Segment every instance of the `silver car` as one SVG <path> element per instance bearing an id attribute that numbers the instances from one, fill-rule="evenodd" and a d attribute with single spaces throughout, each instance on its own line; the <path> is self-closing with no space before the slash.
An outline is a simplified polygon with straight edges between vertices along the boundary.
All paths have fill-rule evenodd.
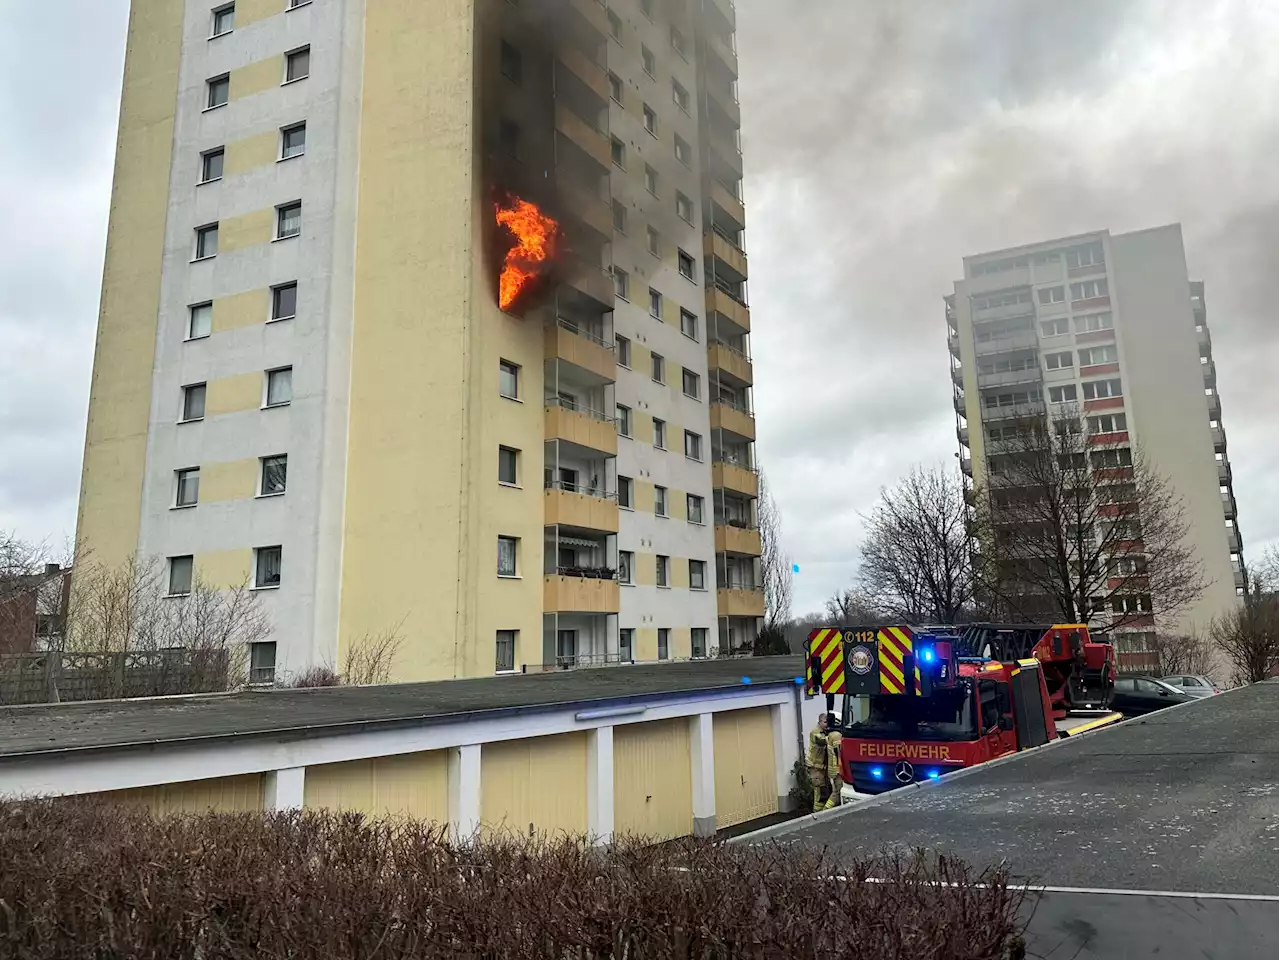
<path id="1" fill-rule="evenodd" d="M 1188 695 L 1198 698 L 1208 697 L 1222 692 L 1217 684 L 1210 678 L 1198 675 L 1174 675 L 1161 678 L 1163 682 Z"/>

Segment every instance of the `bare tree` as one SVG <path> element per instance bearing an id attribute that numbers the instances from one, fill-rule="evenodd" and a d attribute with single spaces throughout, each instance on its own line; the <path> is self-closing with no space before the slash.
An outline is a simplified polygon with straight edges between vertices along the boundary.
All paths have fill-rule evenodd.
<path id="1" fill-rule="evenodd" d="M 976 493 L 973 531 L 980 558 L 976 563 L 978 585 L 1008 617 L 1034 621 L 1048 617 L 1057 622 L 1087 622 L 1102 630 L 1128 626 L 1153 626 L 1161 618 L 1169 618 L 1197 598 L 1206 587 L 1202 567 L 1190 543 L 1181 500 L 1169 483 L 1128 439 L 1127 433 L 1103 432 L 1109 425 L 1071 410 L 1051 417 L 1036 416 L 987 426 L 987 484 Z"/>
<path id="2" fill-rule="evenodd" d="M 345 651 L 341 676 L 341 683 L 352 685 L 369 685 L 389 682 L 396 655 L 403 642 L 401 631 L 402 621 L 378 633 L 366 633 L 354 641 Z"/>
<path id="3" fill-rule="evenodd" d="M 1276 674 L 1280 659 L 1280 608 L 1277 591 L 1277 548 L 1271 547 L 1259 564 L 1249 567 L 1244 600 L 1238 608 L 1213 620 L 1209 632 L 1211 640 L 1222 652 L 1232 670 L 1232 681 L 1237 684 L 1258 682 Z"/>
<path id="4" fill-rule="evenodd" d="M 967 509 L 960 477 L 940 467 L 928 469 L 916 466 L 892 489 L 881 488 L 880 498 L 867 520 L 868 532 L 856 581 L 873 608 L 885 616 L 899 622 L 955 624 L 973 607 L 974 575 Z"/>
<path id="5" fill-rule="evenodd" d="M 1217 665 L 1214 644 L 1208 636 L 1195 632 L 1183 635 L 1168 634 L 1157 632 L 1148 647 L 1148 655 L 1155 658 L 1160 676 L 1179 674 L 1206 675 L 1213 676 Z"/>
<path id="6" fill-rule="evenodd" d="M 850 625 L 857 624 L 880 625 L 892 622 L 892 618 L 886 617 L 883 612 L 876 607 L 873 600 L 857 588 L 850 588 L 834 592 L 825 602 L 825 612 L 829 625 Z"/>
<path id="7" fill-rule="evenodd" d="M 763 470 L 758 473 L 759 483 L 757 502 L 757 515 L 762 547 L 761 560 L 761 574 L 765 597 L 765 631 L 781 634 L 782 628 L 790 621 L 793 584 L 792 562 L 783 545 L 781 516 Z"/>

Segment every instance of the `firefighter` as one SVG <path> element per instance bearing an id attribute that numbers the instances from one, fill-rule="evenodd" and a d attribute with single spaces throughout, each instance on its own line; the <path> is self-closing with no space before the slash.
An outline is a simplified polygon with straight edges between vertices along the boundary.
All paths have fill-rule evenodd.
<path id="1" fill-rule="evenodd" d="M 823 809 L 830 809 L 841 804 L 841 791 L 843 785 L 840 762 L 840 747 L 842 736 L 839 730 L 831 730 L 827 736 L 827 743 L 828 747 L 826 772 L 830 787 L 830 795 L 825 804 Z"/>
<path id="2" fill-rule="evenodd" d="M 809 735 L 808 751 L 806 763 L 813 794 L 813 811 L 817 812 L 825 808 L 830 789 L 830 779 L 827 773 L 829 746 L 828 741 L 829 715 L 825 712 L 820 714 L 816 725 Z"/>

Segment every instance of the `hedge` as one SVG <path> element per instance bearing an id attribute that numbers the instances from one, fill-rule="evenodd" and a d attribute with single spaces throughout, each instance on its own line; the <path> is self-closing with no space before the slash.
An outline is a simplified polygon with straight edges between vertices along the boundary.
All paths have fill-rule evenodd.
<path id="1" fill-rule="evenodd" d="M 500 835 L 454 844 L 439 825 L 401 820 L 372 820 L 353 813 L 201 814 L 153 819 L 148 812 L 90 801 L 21 800 L 0 802 L 0 958 L 219 960 L 319 960 L 427 958 L 548 958 L 582 960 L 658 958 L 865 958 L 869 960 L 1021 957 L 1021 890 L 1010 889 L 1002 872 L 975 873 L 958 861 L 920 855 L 838 863 L 830 853 L 782 845 L 740 846 L 692 840 L 655 844 L 625 838 L 604 849 L 571 837 L 529 839 Z"/>

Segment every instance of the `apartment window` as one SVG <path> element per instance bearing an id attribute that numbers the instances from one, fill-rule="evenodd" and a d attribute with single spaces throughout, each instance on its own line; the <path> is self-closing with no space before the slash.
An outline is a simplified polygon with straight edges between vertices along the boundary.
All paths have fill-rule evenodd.
<path id="1" fill-rule="evenodd" d="M 498 547 L 497 572 L 498 577 L 517 577 L 518 538 L 499 536 L 497 540 Z"/>
<path id="2" fill-rule="evenodd" d="M 503 75 L 518 84 L 522 81 L 522 59 L 520 51 L 503 39 L 500 45 L 500 68 Z"/>
<path id="3" fill-rule="evenodd" d="M 500 360 L 499 369 L 499 391 L 501 396 L 511 399 L 519 399 L 519 366 L 504 360 Z"/>
<path id="4" fill-rule="evenodd" d="M 1041 304 L 1050 304 L 1063 302 L 1065 298 L 1065 291 L 1062 285 L 1038 290 L 1038 299 Z"/>
<path id="5" fill-rule="evenodd" d="M 629 274 L 623 269 L 616 266 L 613 269 L 613 276 L 616 296 L 625 301 L 629 301 Z"/>
<path id="6" fill-rule="evenodd" d="M 615 335 L 615 345 L 618 365 L 629 368 L 631 360 L 631 341 L 626 337 L 619 335 Z"/>
<path id="7" fill-rule="evenodd" d="M 669 642 L 670 632 L 669 628 L 658 628 L 657 652 L 658 660 L 664 660 L 669 659 Z"/>
<path id="8" fill-rule="evenodd" d="M 182 411 L 181 418 L 183 422 L 200 420 L 204 418 L 205 412 L 206 384 L 202 383 L 182 387 Z"/>
<path id="9" fill-rule="evenodd" d="M 1069 321 L 1066 317 L 1044 322 L 1041 325 L 1042 336 L 1047 337 L 1066 335 L 1069 331 Z"/>
<path id="10" fill-rule="evenodd" d="M 624 663 L 629 663 L 633 662 L 633 628 L 621 628 L 619 631 L 619 660 Z"/>
<path id="11" fill-rule="evenodd" d="M 517 123 L 507 118 L 501 118 L 499 125 L 499 143 L 501 150 L 514 159 L 519 160 L 521 156 L 521 129 Z"/>
<path id="12" fill-rule="evenodd" d="M 687 89 L 682 86 L 679 82 L 673 79 L 673 100 L 681 110 L 688 113 L 690 105 L 690 95 Z"/>
<path id="13" fill-rule="evenodd" d="M 633 482 L 632 478 L 620 475 L 617 479 L 618 487 L 618 501 L 621 508 L 634 509 L 633 492 Z"/>
<path id="14" fill-rule="evenodd" d="M 1067 419 L 1053 423 L 1054 433 L 1060 437 L 1065 437 L 1079 435 L 1082 431 L 1081 425 L 1079 421 L 1072 419 Z M 1011 432 L 1014 435 L 1009 438 L 1014 440 L 1017 432 L 1015 427 Z"/>
<path id="15" fill-rule="evenodd" d="M 223 175 L 224 157 L 225 153 L 224 148 L 220 147 L 206 152 L 201 155 L 201 171 L 200 184 L 220 180 Z"/>
<path id="16" fill-rule="evenodd" d="M 695 433 L 689 431 L 685 431 L 684 438 L 685 457 L 697 461 L 702 461 L 702 446 L 701 448 L 702 437 Z"/>
<path id="17" fill-rule="evenodd" d="M 707 656 L 707 628 L 696 628 L 691 628 L 691 655 L 695 658 L 703 658 Z"/>
<path id="18" fill-rule="evenodd" d="M 625 169 L 626 152 L 624 143 L 616 137 L 611 137 L 611 159 L 613 163 L 621 169 Z"/>
<path id="19" fill-rule="evenodd" d="M 282 546 L 277 545 L 258 548 L 255 552 L 255 578 L 254 585 L 258 588 L 268 588 L 279 587 L 281 583 L 282 561 Z"/>
<path id="20" fill-rule="evenodd" d="M 704 524 L 704 498 L 697 495 L 687 494 L 687 518 L 689 522 L 697 524 Z"/>
<path id="21" fill-rule="evenodd" d="M 666 487 L 654 485 L 654 512 L 656 516 L 665 517 L 668 515 L 668 491 Z"/>
<path id="22" fill-rule="evenodd" d="M 518 630 L 497 630 L 496 634 L 495 655 L 495 673 L 513 672 L 515 668 L 515 655 Z"/>
<path id="23" fill-rule="evenodd" d="M 1118 361 L 1118 351 L 1114 344 L 1081 349 L 1079 353 L 1081 367 Z"/>
<path id="24" fill-rule="evenodd" d="M 1132 455 L 1131 448 L 1124 448 L 1095 451 L 1091 454 L 1091 461 L 1095 469 L 1132 466 Z"/>
<path id="25" fill-rule="evenodd" d="M 680 320 L 681 330 L 684 335 L 696 341 L 698 338 L 698 319 L 695 314 L 682 308 L 680 311 Z"/>
<path id="26" fill-rule="evenodd" d="M 309 46 L 286 54 L 286 64 L 285 79 L 286 83 L 305 78 L 309 76 Z"/>
<path id="27" fill-rule="evenodd" d="M 250 653 L 250 684 L 274 684 L 276 666 L 277 644 L 273 641 L 249 643 Z"/>
<path id="28" fill-rule="evenodd" d="M 1127 419 L 1125 413 L 1118 413 L 1089 417 L 1088 421 L 1090 433 L 1097 434 L 1103 433 L 1122 432 L 1127 430 Z"/>
<path id="29" fill-rule="evenodd" d="M 1083 395 L 1086 400 L 1090 400 L 1122 396 L 1121 379 L 1111 379 L 1110 380 L 1090 381 L 1082 384 Z"/>
<path id="30" fill-rule="evenodd" d="M 284 367 L 267 371 L 266 400 L 265 407 L 273 407 L 291 404 L 292 394 L 292 367 Z"/>
<path id="31" fill-rule="evenodd" d="M 663 356 L 653 353 L 651 356 L 651 379 L 658 383 L 665 383 L 665 361 Z"/>
<path id="32" fill-rule="evenodd" d="M 682 377 L 682 381 L 683 391 L 685 395 L 698 400 L 700 394 L 700 379 L 699 375 L 684 367 Z"/>
<path id="33" fill-rule="evenodd" d="M 643 120 L 646 131 L 655 136 L 657 135 L 657 114 L 646 104 L 642 107 L 643 113 Z"/>
<path id="34" fill-rule="evenodd" d="M 193 580 L 193 555 L 188 555 L 170 557 L 168 563 L 169 568 L 168 585 L 168 596 L 184 596 L 190 594 Z"/>
<path id="35" fill-rule="evenodd" d="M 610 10 L 606 12 L 609 26 L 610 35 L 615 39 L 620 39 L 620 36 L 622 24 L 621 20 L 614 11 Z"/>
<path id="36" fill-rule="evenodd" d="M 310 4 L 313 0 L 288 0 L 286 9 L 290 10 L 302 7 Z"/>
<path id="37" fill-rule="evenodd" d="M 689 571 L 690 589 L 697 590 L 706 590 L 706 562 L 698 560 L 689 560 Z"/>
<path id="38" fill-rule="evenodd" d="M 670 560 L 669 556 L 661 555 L 656 555 L 656 585 L 660 587 L 665 587 L 669 586 L 669 574 Z"/>
<path id="39" fill-rule="evenodd" d="M 649 311 L 652 316 L 658 319 L 662 318 L 662 296 L 660 292 L 652 288 L 649 288 Z"/>
<path id="40" fill-rule="evenodd" d="M 656 74 L 655 57 L 651 50 L 646 46 L 642 45 L 641 49 L 642 63 L 644 71 L 653 78 Z"/>
<path id="41" fill-rule="evenodd" d="M 213 224 L 198 228 L 195 232 L 195 260 L 200 260 L 216 256 L 218 249 L 218 224 Z"/>
<path id="42" fill-rule="evenodd" d="M 272 303 L 271 320 L 293 319 L 296 315 L 297 299 L 297 282 L 290 282 L 272 288 Z"/>
<path id="43" fill-rule="evenodd" d="M 1093 265 L 1100 265 L 1104 263 L 1103 248 L 1102 243 L 1097 242 L 1087 245 L 1066 250 L 1066 264 L 1070 268 Z"/>
<path id="44" fill-rule="evenodd" d="M 672 46 L 681 57 L 686 57 L 686 41 L 682 33 L 674 25 L 671 29 L 671 42 Z"/>
<path id="45" fill-rule="evenodd" d="M 179 507 L 193 506 L 198 503 L 199 480 L 200 472 L 198 467 L 175 471 L 176 485 L 175 505 Z"/>
<path id="46" fill-rule="evenodd" d="M 655 448 L 665 450 L 667 446 L 666 422 L 660 419 L 654 418 L 653 422 L 654 430 L 654 444 Z"/>
<path id="47" fill-rule="evenodd" d="M 693 220 L 693 208 L 692 201 L 686 195 L 678 192 L 676 196 L 676 208 L 678 216 L 682 219 L 691 224 Z"/>
<path id="48" fill-rule="evenodd" d="M 227 104 L 229 97 L 229 75 L 225 74 L 219 77 L 209 79 L 206 83 L 207 94 L 206 99 L 206 109 L 212 109 Z"/>
<path id="49" fill-rule="evenodd" d="M 608 76 L 611 99 L 621 104 L 623 96 L 623 84 L 621 79 L 615 73 L 609 72 Z"/>
<path id="50" fill-rule="evenodd" d="M 1045 363 L 1046 369 L 1051 370 L 1069 368 L 1073 366 L 1073 360 L 1071 352 L 1067 351 L 1058 353 L 1048 354 L 1045 357 Z"/>
<path id="51" fill-rule="evenodd" d="M 1071 284 L 1071 296 L 1074 301 L 1108 296 L 1108 284 L 1106 278 Z"/>
<path id="52" fill-rule="evenodd" d="M 515 486 L 519 483 L 518 472 L 519 450 L 500 445 L 499 450 L 499 483 Z"/>
<path id="53" fill-rule="evenodd" d="M 656 170 L 646 163 L 644 172 L 645 178 L 645 186 L 647 191 L 656 196 L 658 192 L 658 175 Z"/>
<path id="54" fill-rule="evenodd" d="M 625 205 L 616 199 L 612 200 L 612 221 L 614 229 L 618 232 L 625 235 L 627 230 L 627 211 Z"/>
<path id="55" fill-rule="evenodd" d="M 634 557 L 634 553 L 630 551 L 619 551 L 618 556 L 618 561 L 619 565 L 618 570 L 620 583 L 628 585 L 633 584 Z"/>
<path id="56" fill-rule="evenodd" d="M 655 256 L 661 256 L 660 241 L 660 236 L 657 230 L 651 226 L 646 226 L 647 238 L 647 247 L 649 252 Z"/>
<path id="57" fill-rule="evenodd" d="M 1102 312 L 1100 313 L 1086 314 L 1075 317 L 1076 332 L 1090 332 L 1113 329 L 1113 320 L 1111 312 Z"/>
<path id="58" fill-rule="evenodd" d="M 234 16 L 235 8 L 233 3 L 212 10 L 212 25 L 210 39 L 215 38 L 231 32 L 234 27 Z"/>
<path id="59" fill-rule="evenodd" d="M 281 129 L 281 148 L 280 159 L 287 159 L 301 155 L 305 152 L 306 136 L 306 123 L 301 123 Z"/>
<path id="60" fill-rule="evenodd" d="M 675 155 L 678 161 L 687 166 L 691 163 L 691 149 L 688 143 L 679 136 L 677 134 L 674 138 L 674 149 Z"/>
<path id="61" fill-rule="evenodd" d="M 291 238 L 299 235 L 301 231 L 302 202 L 294 202 L 277 207 L 277 239 Z"/>
<path id="62" fill-rule="evenodd" d="M 1051 403 L 1062 403 L 1075 402 L 1077 399 L 1077 390 L 1075 384 L 1067 384 L 1065 385 L 1049 387 L 1049 398 Z"/>
<path id="63" fill-rule="evenodd" d="M 695 262 L 692 256 L 681 250 L 678 253 L 678 268 L 680 275 L 692 281 L 696 282 L 695 269 Z"/>
<path id="64" fill-rule="evenodd" d="M 617 431 L 620 436 L 631 438 L 632 434 L 632 411 L 630 407 L 619 404 L 616 407 L 616 419 Z"/>
<path id="65" fill-rule="evenodd" d="M 272 496 L 286 493 L 287 483 L 287 455 L 276 455 L 261 458 L 260 496 Z"/>
<path id="66" fill-rule="evenodd" d="M 192 305 L 189 309 L 189 314 L 187 334 L 187 339 L 197 339 L 208 337 L 211 333 L 212 314 L 213 310 L 212 303 L 207 303 Z"/>

